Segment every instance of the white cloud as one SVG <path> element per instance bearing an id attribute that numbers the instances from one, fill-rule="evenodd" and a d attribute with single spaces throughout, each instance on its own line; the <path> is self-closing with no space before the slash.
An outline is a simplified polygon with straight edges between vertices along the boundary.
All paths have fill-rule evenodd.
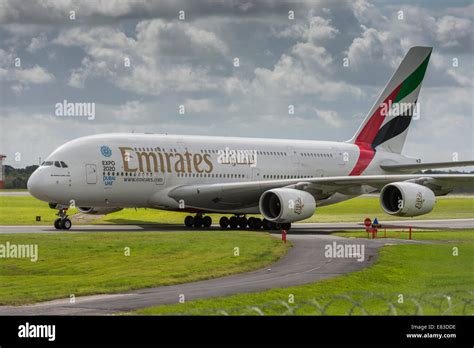
<path id="1" fill-rule="evenodd" d="M 473 85 L 473 81 L 472 76 L 466 75 L 459 73 L 456 69 L 452 68 L 446 71 L 447 75 L 451 76 L 459 85 L 466 87 L 472 87 Z"/>
<path id="2" fill-rule="evenodd" d="M 30 85 L 36 85 L 48 83 L 54 80 L 54 75 L 38 65 L 36 65 L 30 68 L 16 67 L 14 65 L 17 55 L 12 52 L 8 52 L 4 50 L 0 49 L 0 81 L 5 81 L 11 84 L 10 86 L 13 91 L 17 94 L 21 93 L 23 90 L 28 89 Z"/>
<path id="3" fill-rule="evenodd" d="M 374 28 L 369 28 L 362 26 L 363 31 L 362 36 L 354 39 L 348 49 L 347 55 L 349 59 L 350 68 L 358 71 L 362 71 L 366 73 L 378 67 L 382 67 L 384 69 L 393 68 L 397 66 L 403 53 L 399 40 L 393 37 L 387 32 L 378 30 Z"/>
<path id="4" fill-rule="evenodd" d="M 278 37 L 287 37 L 297 39 L 302 39 L 313 42 L 325 40 L 334 38 L 339 32 L 335 27 L 331 25 L 331 21 L 327 19 L 323 18 L 319 16 L 311 16 L 311 14 L 307 23 L 298 23 L 290 26 L 274 34 Z"/>
<path id="5" fill-rule="evenodd" d="M 461 46 L 472 41 L 473 26 L 471 20 L 465 18 L 461 18 L 452 16 L 443 16 L 437 21 L 436 36 L 438 40 L 442 47 L 454 47 Z"/>
<path id="6" fill-rule="evenodd" d="M 327 51 L 324 47 L 315 45 L 309 42 L 299 42 L 293 46 L 292 50 L 292 54 L 300 60 L 308 71 L 312 71 L 327 72 L 333 62 L 333 58 Z"/>
<path id="7" fill-rule="evenodd" d="M 211 110 L 212 110 L 212 104 L 211 100 L 207 99 L 186 99 L 185 104 L 184 102 L 186 113 L 190 112 L 191 113 L 200 113 L 207 112 Z"/>
<path id="8" fill-rule="evenodd" d="M 330 20 L 310 14 L 307 23 L 293 25 L 275 35 L 279 37 L 292 37 L 302 40 L 295 43 L 292 47 L 289 54 L 283 54 L 273 68 L 258 68 L 254 70 L 255 77 L 253 83 L 253 89 L 257 95 L 268 94 L 290 97 L 312 95 L 325 100 L 335 100 L 344 95 L 361 96 L 361 92 L 359 88 L 340 81 L 336 75 L 333 57 L 325 47 L 324 41 L 333 39 L 340 32 L 330 24 Z"/>
<path id="9" fill-rule="evenodd" d="M 43 68 L 37 65 L 32 68 L 22 69 L 15 69 L 13 70 L 15 78 L 20 84 L 28 85 L 29 84 L 41 84 L 51 82 L 54 78 L 54 76 Z"/>
<path id="10" fill-rule="evenodd" d="M 128 101 L 124 104 L 120 105 L 117 110 L 112 110 L 112 115 L 118 119 L 116 120 L 128 120 L 126 121 L 134 120 L 138 121 L 139 120 L 143 120 L 146 116 L 148 110 L 144 104 L 138 100 L 134 100 L 132 101 Z"/>
<path id="11" fill-rule="evenodd" d="M 47 38 L 45 33 L 41 33 L 39 36 L 35 37 L 32 38 L 30 43 L 26 50 L 31 53 L 44 48 L 47 44 Z"/>
<path id="12" fill-rule="evenodd" d="M 315 110 L 317 117 L 325 122 L 329 125 L 335 128 L 339 128 L 342 126 L 342 122 L 337 112 L 330 110 L 320 110 L 315 108 L 314 110 Z"/>
<path id="13" fill-rule="evenodd" d="M 472 89 L 461 87 L 440 87 L 428 88 L 424 87 L 420 99 L 421 114 L 419 119 L 412 122 L 411 129 L 407 139 L 408 143 L 405 148 L 408 155 L 420 157 L 420 152 L 426 160 L 439 161 L 450 161 L 454 152 L 459 154 L 459 160 L 468 159 L 472 159 L 474 151 L 474 144 L 472 141 L 472 136 L 474 129 L 472 110 Z"/>
<path id="14" fill-rule="evenodd" d="M 81 66 L 73 70 L 69 79 L 69 86 L 82 87 L 89 78 L 105 77 L 122 89 L 145 95 L 160 95 L 164 90 L 183 91 L 193 91 L 217 88 L 217 79 L 213 78 L 208 74 L 211 67 L 206 65 L 212 57 L 218 55 L 222 59 L 224 54 L 228 51 L 227 45 L 213 33 L 193 26 L 187 23 L 166 23 L 162 20 L 147 20 L 136 24 L 136 38 L 128 37 L 121 30 L 104 27 L 90 29 L 76 28 L 62 32 L 54 42 L 66 46 L 78 46 L 84 49 L 87 55 L 83 60 Z M 125 60 L 131 64 L 126 66 Z M 192 66 L 190 62 L 197 63 Z"/>
<path id="15" fill-rule="evenodd" d="M 352 7 L 353 13 L 359 23 L 366 25 L 375 25 L 388 21 L 387 17 L 383 16 L 378 8 L 373 4 L 366 0 L 357 0 L 349 2 L 351 7 Z"/>

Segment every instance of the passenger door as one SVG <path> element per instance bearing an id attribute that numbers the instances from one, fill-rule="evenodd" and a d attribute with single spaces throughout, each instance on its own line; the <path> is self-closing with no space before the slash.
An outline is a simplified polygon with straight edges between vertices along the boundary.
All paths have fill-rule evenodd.
<path id="1" fill-rule="evenodd" d="M 96 184 L 97 182 L 97 168 L 95 164 L 86 164 L 86 183 L 89 184 Z"/>
<path id="2" fill-rule="evenodd" d="M 337 159 L 338 164 L 341 165 L 346 165 L 346 164 L 348 160 L 348 156 L 347 152 L 345 152 L 340 148 L 336 147 L 332 147 L 331 150 L 335 155 Z"/>

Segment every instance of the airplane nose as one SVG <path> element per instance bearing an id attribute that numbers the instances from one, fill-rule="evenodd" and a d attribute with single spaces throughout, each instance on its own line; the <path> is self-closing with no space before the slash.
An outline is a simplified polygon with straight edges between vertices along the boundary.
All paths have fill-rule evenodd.
<path id="1" fill-rule="evenodd" d="M 41 173 L 37 170 L 33 172 L 28 180 L 27 184 L 27 188 L 30 194 L 34 197 L 40 200 L 47 201 L 48 201 L 48 197 L 45 194 L 45 189 Z"/>

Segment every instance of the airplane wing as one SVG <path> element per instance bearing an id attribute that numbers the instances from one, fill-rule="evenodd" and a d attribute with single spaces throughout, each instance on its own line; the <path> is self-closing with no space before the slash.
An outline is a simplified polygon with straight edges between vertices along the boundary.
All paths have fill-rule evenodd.
<path id="1" fill-rule="evenodd" d="M 432 169 L 441 168 L 448 168 L 466 166 L 474 166 L 474 161 L 452 161 L 448 162 L 438 162 L 426 163 L 404 164 L 383 164 L 379 166 L 386 171 L 399 172 L 412 172 L 418 170 Z"/>
<path id="2" fill-rule="evenodd" d="M 376 175 L 354 176 L 317 177 L 300 179 L 271 180 L 248 182 L 241 182 L 214 184 L 186 185 L 174 188 L 167 194 L 177 201 L 184 200 L 187 206 L 204 209 L 213 209 L 217 210 L 244 207 L 251 207 L 257 204 L 262 193 L 270 189 L 286 187 L 307 191 L 319 199 L 338 193 L 350 195 L 358 195 L 372 191 L 376 189 L 380 189 L 387 184 L 395 182 L 407 181 L 425 186 L 433 190 L 438 195 L 446 194 L 459 185 L 474 187 L 474 174 L 451 175 L 447 174 L 402 174 L 398 175 Z"/>

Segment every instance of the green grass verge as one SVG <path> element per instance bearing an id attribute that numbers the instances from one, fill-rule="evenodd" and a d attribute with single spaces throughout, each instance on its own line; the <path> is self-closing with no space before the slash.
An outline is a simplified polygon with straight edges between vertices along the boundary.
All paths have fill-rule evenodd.
<path id="1" fill-rule="evenodd" d="M 226 297 L 192 301 L 182 304 L 158 306 L 135 311 L 134 314 L 160 315 L 217 315 L 221 314 L 240 315 L 256 315 L 260 314 L 271 315 L 291 314 L 304 315 L 354 315 L 369 314 L 373 315 L 392 314 L 424 314 L 428 315 L 451 314 L 474 314 L 474 229 L 456 232 L 436 232 L 424 233 L 419 239 L 432 240 L 436 233 L 439 240 L 451 240 L 459 237 L 464 241 L 455 243 L 389 245 L 381 248 L 379 257 L 373 266 L 360 271 L 302 286 L 274 289 L 259 293 L 235 295 Z M 453 256 L 453 247 L 458 248 L 459 256 Z M 292 294 L 294 298 L 294 304 L 287 303 Z M 399 303 L 400 295 L 403 295 L 403 303 Z"/>
<path id="2" fill-rule="evenodd" d="M 55 215 L 57 211 L 49 208 L 48 204 L 38 200 L 30 196 L 0 196 L 0 225 L 52 225 L 57 216 Z M 41 222 L 36 221 L 36 216 L 41 216 Z M 74 214 L 78 210 L 73 209 L 69 213 Z"/>
<path id="3" fill-rule="evenodd" d="M 168 232 L 98 233 L 37 234 L 7 235 L 0 235 L 0 244 L 38 244 L 39 258 L 37 262 L 33 262 L 29 259 L 0 258 L 0 305 L 23 304 L 52 299 L 83 295 L 118 292 L 141 288 L 174 284 L 212 278 L 257 269 L 275 261 L 284 254 L 288 247 L 266 233 L 244 232 L 235 231 L 229 232 L 204 231 L 200 232 Z M 239 247 L 240 256 L 234 256 L 234 247 Z M 130 256 L 125 256 L 126 247 L 130 248 Z"/>
<path id="4" fill-rule="evenodd" d="M 378 217 L 381 221 L 400 220 L 409 220 L 410 218 L 395 217 L 384 213 L 381 208 L 377 197 L 361 197 L 334 205 L 318 208 L 313 216 L 302 222 L 344 222 L 361 221 L 366 217 Z M 0 225 L 28 225 L 32 224 L 51 225 L 56 217 L 54 210 L 50 209 L 46 203 L 39 201 L 32 197 L 0 197 Z M 120 224 L 126 223 L 130 224 L 183 223 L 186 213 L 162 211 L 150 209 L 125 209 L 118 212 L 107 215 L 93 222 L 95 223 Z M 437 197 L 437 204 L 431 213 L 413 218 L 417 219 L 441 219 L 474 218 L 474 197 Z M 221 215 L 215 214 L 209 214 L 216 223 Z M 41 222 L 35 222 L 35 216 L 41 216 Z"/>

